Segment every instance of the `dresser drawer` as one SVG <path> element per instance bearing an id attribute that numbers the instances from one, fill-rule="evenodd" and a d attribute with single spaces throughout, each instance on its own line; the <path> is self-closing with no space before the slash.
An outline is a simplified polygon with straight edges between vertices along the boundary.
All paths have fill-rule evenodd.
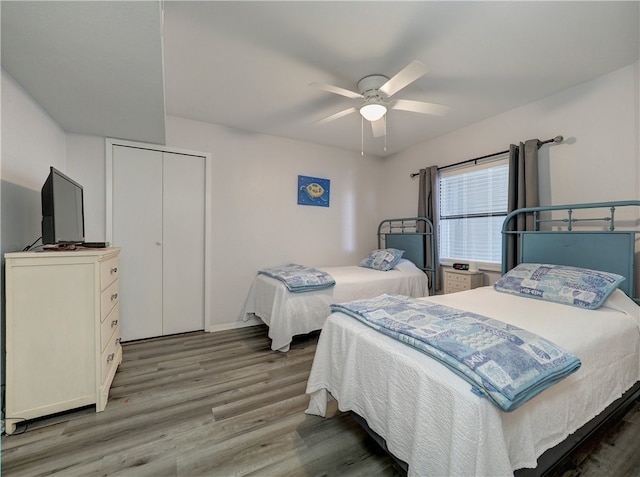
<path id="1" fill-rule="evenodd" d="M 119 281 L 116 280 L 105 290 L 101 294 L 101 316 L 100 318 L 101 322 L 104 320 L 113 308 L 119 301 Z"/>
<path id="2" fill-rule="evenodd" d="M 111 367 L 116 365 L 116 357 L 118 348 L 120 345 L 120 328 L 121 327 L 117 326 L 106 348 L 101 355 L 101 377 L 100 382 L 103 383 L 106 378 L 109 374 Z"/>
<path id="3" fill-rule="evenodd" d="M 118 263 L 118 256 L 100 263 L 101 287 L 100 289 L 103 290 L 115 281 L 118 277 L 119 270 Z"/>
<path id="4" fill-rule="evenodd" d="M 454 281 L 449 281 L 447 284 L 447 291 L 449 292 L 453 292 L 462 291 L 470 289 L 467 283 L 460 282 Z"/>
<path id="5" fill-rule="evenodd" d="M 113 334 L 119 326 L 119 303 L 117 303 L 108 315 L 107 318 L 102 321 L 101 328 L 101 347 L 100 352 L 104 351 L 110 341 Z"/>
<path id="6" fill-rule="evenodd" d="M 457 283 L 469 284 L 470 282 L 470 275 L 463 274 L 451 272 L 448 272 L 446 276 L 450 284 Z"/>
<path id="7" fill-rule="evenodd" d="M 483 280 L 483 274 L 480 272 L 462 272 L 450 270 L 444 270 L 444 293 L 451 293 L 473 289 L 482 286 Z"/>

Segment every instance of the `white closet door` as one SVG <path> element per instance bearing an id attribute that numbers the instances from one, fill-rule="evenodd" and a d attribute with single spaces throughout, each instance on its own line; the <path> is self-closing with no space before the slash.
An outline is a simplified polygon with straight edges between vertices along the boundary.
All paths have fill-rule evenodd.
<path id="1" fill-rule="evenodd" d="M 171 334 L 204 329 L 204 274 L 205 252 L 204 233 L 205 211 L 205 158 L 165 152 L 163 156 L 163 173 L 164 177 L 163 200 L 163 334 Z"/>
<path id="2" fill-rule="evenodd" d="M 113 155 L 113 202 L 112 241 L 114 246 L 122 247 L 120 258 L 120 291 L 121 339 L 125 341 L 162 335 L 162 302 L 163 288 L 162 269 L 163 265 L 162 236 L 163 212 L 162 189 L 163 180 L 161 152 L 129 147 L 114 146 Z"/>
<path id="3" fill-rule="evenodd" d="M 112 154 L 113 226 L 112 239 L 113 245 L 122 247 L 120 258 L 121 275 L 121 333 L 123 341 L 139 339 L 204 329 L 206 167 L 204 157 L 131 147 L 114 145 Z"/>

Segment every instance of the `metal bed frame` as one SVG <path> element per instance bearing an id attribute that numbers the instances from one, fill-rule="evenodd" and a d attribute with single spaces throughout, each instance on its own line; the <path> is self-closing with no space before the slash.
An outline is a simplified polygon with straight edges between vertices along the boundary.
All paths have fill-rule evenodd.
<path id="1" fill-rule="evenodd" d="M 503 243 L 502 274 L 507 273 L 507 244 L 511 241 L 518 249 L 518 263 L 548 263 L 577 266 L 616 273 L 627 279 L 618 287 L 640 305 L 640 300 L 635 292 L 634 285 L 636 242 L 640 236 L 640 200 L 525 208 L 519 209 L 507 215 L 502 228 Z M 608 422 L 618 420 L 636 400 L 640 399 L 640 382 L 637 383 L 595 418 L 576 431 L 563 442 L 543 453 L 538 460 L 538 466 L 534 469 L 520 469 L 515 472 L 516 477 L 542 476 L 566 462 L 571 453 Z M 630 225 L 637 230 L 616 230 L 616 211 L 624 207 L 636 207 L 639 213 Z M 533 231 L 512 231 L 513 219 L 523 214 L 533 218 Z M 577 218 L 573 215 L 576 210 L 596 210 L 608 209 L 606 216 Z M 588 223 L 591 230 L 575 230 L 576 223 Z M 548 230 L 555 225 L 559 230 Z"/>
<path id="2" fill-rule="evenodd" d="M 640 301 L 634 292 L 634 265 L 636 242 L 640 237 L 640 200 L 525 208 L 517 210 L 507 215 L 503 223 L 502 274 L 507 272 L 507 245 L 511 240 L 518 248 L 518 262 L 549 263 L 577 266 L 621 274 L 628 279 L 619 287 L 640 305 Z M 519 469 L 513 474 L 517 477 L 542 476 L 563 465 L 576 449 L 606 424 L 621 418 L 640 396 L 640 382 L 638 382 L 621 397 L 608 406 L 602 413 L 569 436 L 566 440 L 541 454 L 536 469 Z M 407 233 L 405 229 L 414 230 L 417 238 L 407 239 L 412 242 L 407 248 L 417 249 L 416 264 L 422 263 L 422 269 L 433 277 L 435 257 L 433 226 L 427 218 L 394 219 L 381 222 L 378 232 L 378 248 L 383 245 L 404 250 L 405 244 L 397 242 L 399 236 Z M 615 211 L 623 207 L 636 207 L 639 213 L 632 225 L 636 230 L 616 230 Z M 533 231 L 512 231 L 513 220 L 521 214 L 533 216 Z M 574 211 L 582 209 L 609 209 L 608 216 L 593 218 L 575 218 Z M 369 428 L 365 420 L 355 413 L 351 412 L 360 425 L 388 452 L 385 440 Z M 604 230 L 574 230 L 574 223 L 587 222 L 591 225 L 598 224 Z M 410 220 L 425 220 L 428 233 L 420 233 L 415 222 L 411 225 Z M 404 470 L 408 468 L 407 464 L 389 453 Z M 387 231 L 387 221 L 399 223 Z M 426 261 L 426 250 L 431 250 L 430 262 Z M 549 230 L 554 225 L 567 230 Z M 392 237 L 390 241 L 382 238 L 386 233 Z M 567 217 L 555 218 L 559 213 L 565 213 Z M 427 240 L 432 245 L 426 249 Z M 541 226 L 549 229 L 541 231 Z"/>
<path id="3" fill-rule="evenodd" d="M 404 251 L 403 257 L 411 261 L 427 274 L 429 282 L 429 295 L 435 295 L 435 240 L 433 223 L 426 217 L 409 217 L 405 218 L 385 219 L 379 224 L 377 232 L 378 248 L 393 248 Z"/>
<path id="4" fill-rule="evenodd" d="M 502 228 L 502 274 L 507 273 L 507 249 L 510 241 L 518 247 L 518 263 L 549 263 L 587 268 L 620 274 L 627 279 L 618 287 L 639 304 L 640 299 L 635 292 L 634 283 L 634 265 L 636 242 L 640 236 L 640 200 L 569 205 L 536 207 L 519 209 L 507 215 Z M 616 230 L 615 211 L 624 207 L 636 207 L 639 214 L 632 225 L 637 230 Z M 513 231 L 513 220 L 523 214 L 533 218 L 533 231 Z M 608 209 L 608 216 L 576 218 L 573 212 L 586 209 Z M 592 230 L 575 230 L 574 223 L 589 223 Z M 554 225 L 567 230 L 542 230 L 541 225 Z M 565 213 L 566 217 L 545 218 L 548 213 Z M 596 229 L 599 225 L 603 230 Z"/>

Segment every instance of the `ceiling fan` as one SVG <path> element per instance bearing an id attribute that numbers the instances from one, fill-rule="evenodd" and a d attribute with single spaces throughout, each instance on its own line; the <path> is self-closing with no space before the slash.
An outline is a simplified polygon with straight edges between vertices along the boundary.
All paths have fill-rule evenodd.
<path id="1" fill-rule="evenodd" d="M 390 109 L 442 116 L 449 110 L 448 106 L 432 103 L 401 99 L 388 99 L 393 95 L 427 73 L 428 69 L 421 61 L 415 60 L 391 78 L 378 74 L 366 76 L 359 81 L 357 85 L 358 92 L 353 91 L 329 84 L 318 82 L 310 83 L 309 86 L 349 98 L 362 100 L 360 105 L 343 110 L 318 121 L 317 124 L 323 124 L 345 116 L 352 113 L 359 111 L 363 118 L 371 122 L 373 137 L 381 137 L 386 135 L 386 114 Z"/>

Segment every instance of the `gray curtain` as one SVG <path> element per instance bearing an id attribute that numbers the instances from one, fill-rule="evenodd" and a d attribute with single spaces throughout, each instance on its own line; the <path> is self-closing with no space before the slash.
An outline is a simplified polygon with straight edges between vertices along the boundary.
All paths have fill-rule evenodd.
<path id="1" fill-rule="evenodd" d="M 538 150 L 541 144 L 538 139 L 531 139 L 517 145 L 510 145 L 509 160 L 508 210 L 509 213 L 519 208 L 539 206 L 538 163 Z M 511 269 L 518 263 L 519 249 L 518 241 L 516 235 L 510 235 L 507 244 L 507 270 Z M 511 221 L 509 229 L 518 231 L 533 230 L 533 214 L 519 214 L 516 219 Z"/>
<path id="2" fill-rule="evenodd" d="M 441 272 L 438 259 L 437 240 L 437 228 L 438 224 L 437 215 L 438 211 L 437 192 L 438 170 L 437 166 L 432 166 L 419 170 L 419 187 L 418 216 L 429 218 L 433 224 L 434 241 L 433 239 L 434 249 L 435 263 L 431 263 L 431 252 L 429 248 L 430 242 L 425 241 L 425 263 L 428 268 L 432 268 L 436 271 L 429 276 L 435 291 L 441 290 L 441 281 L 440 276 Z M 419 224 L 418 232 L 425 232 L 425 224 Z"/>

